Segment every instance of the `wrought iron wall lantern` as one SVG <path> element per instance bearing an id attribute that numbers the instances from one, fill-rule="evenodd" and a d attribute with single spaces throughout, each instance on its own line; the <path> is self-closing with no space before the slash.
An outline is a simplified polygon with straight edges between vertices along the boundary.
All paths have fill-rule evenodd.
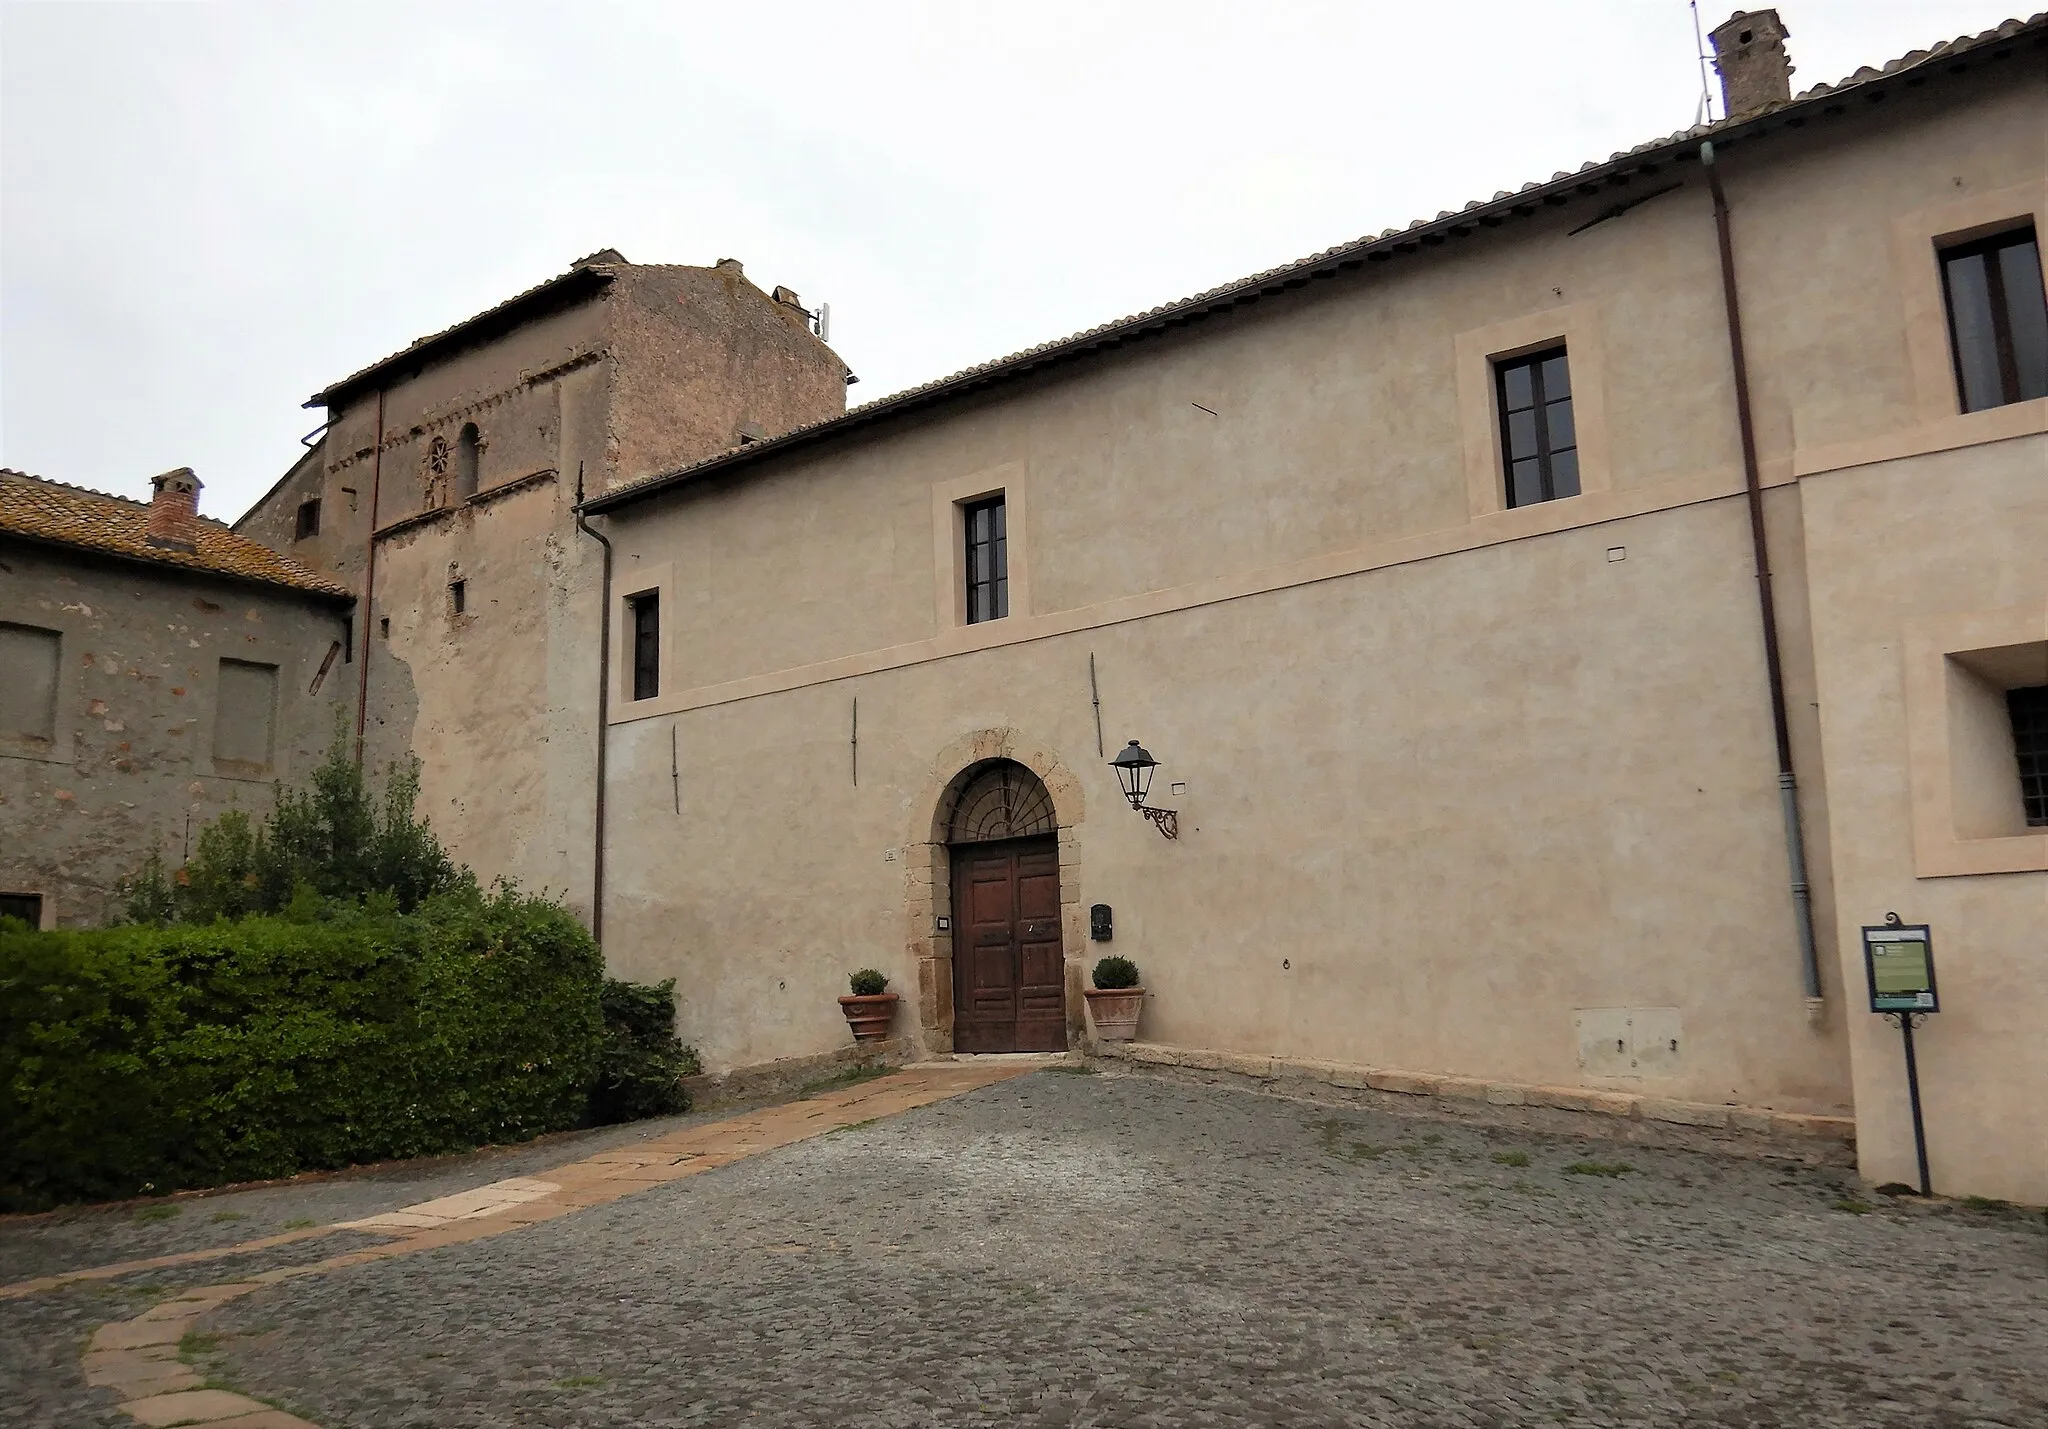
<path id="1" fill-rule="evenodd" d="M 1178 839 L 1177 811 L 1150 807 L 1144 803 L 1158 762 L 1135 739 L 1110 762 L 1116 772 L 1123 792 L 1133 809 L 1152 822 L 1166 839 Z"/>

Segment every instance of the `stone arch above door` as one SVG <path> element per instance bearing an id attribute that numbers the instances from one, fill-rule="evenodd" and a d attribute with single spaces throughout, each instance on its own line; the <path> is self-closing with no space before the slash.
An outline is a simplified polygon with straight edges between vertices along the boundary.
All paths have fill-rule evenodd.
<path id="1" fill-rule="evenodd" d="M 918 975 L 916 1036 L 924 1052 L 950 1052 L 953 1048 L 952 930 L 937 927 L 940 917 L 950 918 L 950 839 L 954 814 L 976 779 L 1004 762 L 1023 767 L 1044 789 L 1058 843 L 1063 955 L 1065 962 L 1070 1046 L 1080 1046 L 1084 1031 L 1081 971 L 1087 936 L 1085 906 L 1081 900 L 1078 827 L 1086 807 L 1079 777 L 1053 750 L 1012 728 L 980 730 L 949 742 L 932 762 L 924 787 L 912 799 L 905 849 L 908 950 Z"/>
<path id="2" fill-rule="evenodd" d="M 1049 792 L 1031 769 L 1013 760 L 997 759 L 972 767 L 947 787 L 944 841 L 950 846 L 1057 835 L 1058 817 Z"/>

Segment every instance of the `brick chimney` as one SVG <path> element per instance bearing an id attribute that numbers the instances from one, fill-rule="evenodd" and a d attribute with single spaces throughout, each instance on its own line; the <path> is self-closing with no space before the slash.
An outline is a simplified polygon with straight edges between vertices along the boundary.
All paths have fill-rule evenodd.
<path id="1" fill-rule="evenodd" d="M 1738 117 L 1791 98 L 1790 76 L 1793 72 L 1784 42 L 1789 33 L 1775 9 L 1738 13 L 1711 31 L 1715 67 L 1720 76 L 1726 117 Z"/>
<path id="2" fill-rule="evenodd" d="M 146 541 L 151 546 L 187 552 L 196 551 L 198 493 L 202 484 L 190 468 L 179 468 L 152 478 L 153 496 L 146 531 Z"/>

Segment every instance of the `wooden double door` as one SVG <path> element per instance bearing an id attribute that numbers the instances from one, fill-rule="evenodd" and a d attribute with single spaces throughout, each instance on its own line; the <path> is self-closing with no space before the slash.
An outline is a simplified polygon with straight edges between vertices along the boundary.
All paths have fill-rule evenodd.
<path id="1" fill-rule="evenodd" d="M 1057 838 L 1043 837 L 995 843 L 957 846 L 952 849 L 954 1045 L 957 1052 L 1065 1051 L 1067 1038 Z"/>

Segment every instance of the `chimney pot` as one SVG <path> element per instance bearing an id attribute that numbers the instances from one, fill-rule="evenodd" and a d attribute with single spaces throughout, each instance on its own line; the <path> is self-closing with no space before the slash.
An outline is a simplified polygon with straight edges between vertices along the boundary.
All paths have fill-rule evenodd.
<path id="1" fill-rule="evenodd" d="M 196 551 L 198 493 L 202 484 L 190 468 L 178 468 L 152 478 L 153 495 L 144 539 L 151 546 L 190 553 Z"/>
<path id="2" fill-rule="evenodd" d="M 1738 117 L 1791 98 L 1790 77 L 1793 71 L 1784 43 L 1789 33 L 1774 8 L 1750 12 L 1739 11 L 1709 33 L 1723 94 L 1724 118 Z"/>

